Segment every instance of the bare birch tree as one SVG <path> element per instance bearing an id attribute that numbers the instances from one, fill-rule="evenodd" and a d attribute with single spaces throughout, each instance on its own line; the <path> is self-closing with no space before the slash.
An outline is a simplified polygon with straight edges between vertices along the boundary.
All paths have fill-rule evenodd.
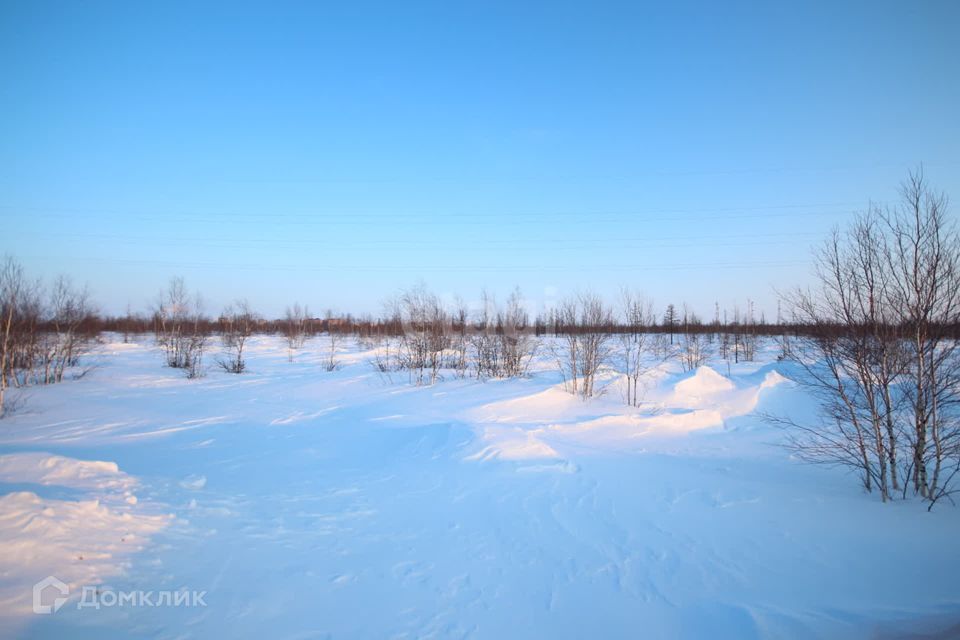
<path id="1" fill-rule="evenodd" d="M 302 306 L 298 303 L 286 308 L 284 319 L 281 324 L 282 332 L 287 342 L 288 348 L 288 358 L 292 363 L 293 359 L 294 351 L 303 347 L 308 334 L 309 311 L 306 306 Z"/>
<path id="2" fill-rule="evenodd" d="M 910 380 L 907 396 L 912 416 L 911 427 L 908 431 L 912 454 L 911 478 L 915 492 L 934 502 L 952 492 L 951 485 L 960 464 L 960 426 L 957 408 L 960 377 L 955 329 L 960 319 L 960 242 L 955 224 L 947 218 L 948 197 L 928 187 L 922 172 L 912 173 L 901 187 L 901 204 L 883 215 L 890 236 L 888 258 L 893 275 L 889 304 L 903 311 L 902 323 L 906 330 L 910 361 L 907 368 Z"/>
<path id="3" fill-rule="evenodd" d="M 654 364 L 649 361 L 653 351 L 655 336 L 649 331 L 653 321 L 653 304 L 641 295 L 624 288 L 621 293 L 621 313 L 623 329 L 619 336 L 624 372 L 625 386 L 624 399 L 628 406 L 639 406 L 641 399 L 640 380 Z"/>
<path id="4" fill-rule="evenodd" d="M 956 329 L 960 320 L 960 243 L 955 226 L 946 219 L 946 197 L 931 190 L 917 172 L 902 186 L 900 206 L 885 211 L 872 207 L 843 232 L 836 231 L 817 256 L 817 289 L 797 292 L 790 300 L 795 320 L 804 325 L 805 334 L 794 338 L 786 355 L 801 365 L 806 374 L 802 379 L 820 397 L 825 420 L 818 424 L 788 423 L 797 428 L 794 448 L 805 458 L 856 467 L 867 492 L 877 489 L 884 502 L 912 487 L 915 494 L 933 503 L 954 493 L 953 482 L 960 470 L 960 415 L 957 392 L 960 387 L 960 359 L 956 350 Z"/>
<path id="5" fill-rule="evenodd" d="M 167 366 L 184 370 L 189 378 L 202 377 L 204 370 L 202 364 L 209 334 L 207 321 L 203 314 L 203 302 L 199 293 L 191 295 L 182 277 L 174 277 L 170 282 L 166 291 L 160 293 L 154 310 L 155 326 L 158 344 L 163 348 Z"/>
<path id="6" fill-rule="evenodd" d="M 596 394 L 596 375 L 611 356 L 609 346 L 613 321 L 612 311 L 605 305 L 600 297 L 592 293 L 582 293 L 577 296 L 563 301 L 557 311 L 557 317 L 563 339 L 560 345 L 555 344 L 553 352 L 567 389 L 571 393 L 585 400 Z"/>
<path id="7" fill-rule="evenodd" d="M 397 309 L 402 323 L 403 331 L 400 341 L 401 366 L 410 373 L 411 381 L 419 386 L 426 383 L 433 384 L 438 380 L 443 360 L 443 353 L 448 345 L 449 337 L 446 332 L 447 316 L 439 299 L 422 284 L 402 293 L 398 301 Z"/>
<path id="8" fill-rule="evenodd" d="M 27 294 L 29 285 L 21 265 L 10 256 L 6 256 L 0 266 L 0 417 L 4 416 L 7 389 L 11 386 L 11 380 L 13 376 L 16 336 L 15 327 L 20 305 Z"/>
<path id="9" fill-rule="evenodd" d="M 246 362 L 244 356 L 244 350 L 248 340 L 256 329 L 259 317 L 246 300 L 238 300 L 233 304 L 226 307 L 220 317 L 221 342 L 225 353 L 218 359 L 218 363 L 226 372 L 240 374 L 246 370 Z"/>

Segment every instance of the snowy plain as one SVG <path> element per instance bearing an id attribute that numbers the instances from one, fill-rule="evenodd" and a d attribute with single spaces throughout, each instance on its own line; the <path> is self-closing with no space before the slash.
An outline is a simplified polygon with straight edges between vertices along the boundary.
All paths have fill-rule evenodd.
<path id="1" fill-rule="evenodd" d="M 338 371 L 324 371 L 324 337 L 315 338 L 290 361 L 280 338 L 254 338 L 248 351 L 248 372 L 238 376 L 214 369 L 198 381 L 161 366 L 162 357 L 147 336 L 125 345 L 113 335 L 89 357 L 97 366 L 81 379 L 28 391 L 18 412 L 0 422 L 0 636 L 51 638 L 818 638 L 960 638 L 960 509 L 946 504 L 931 511 L 915 500 L 883 505 L 844 471 L 802 464 L 781 446 L 785 434 L 759 417 L 762 412 L 812 417 L 816 409 L 770 346 L 753 362 L 728 366 L 721 359 L 687 374 L 672 362 L 648 375 L 644 407 L 625 407 L 613 369 L 602 374 L 607 393 L 585 403 L 564 392 L 555 363 L 542 349 L 526 379 L 478 381 L 447 376 L 435 386 L 412 387 L 401 372 L 388 381 L 370 365 L 371 353 L 345 343 Z M 84 585 L 119 591 L 205 591 L 205 607 L 134 606 L 78 607 Z M 70 585 L 69 599 L 55 614 L 33 614 L 31 587 L 51 574 Z"/>

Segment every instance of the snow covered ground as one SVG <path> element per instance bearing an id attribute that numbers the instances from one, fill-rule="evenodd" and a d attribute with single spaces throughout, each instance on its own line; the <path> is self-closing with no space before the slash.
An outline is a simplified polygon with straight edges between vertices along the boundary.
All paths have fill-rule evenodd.
<path id="1" fill-rule="evenodd" d="M 193 382 L 161 365 L 161 357 L 145 337 L 139 344 L 106 344 L 95 357 L 99 367 L 81 379 L 31 391 L 21 411 L 0 423 L 0 633 L 3 637 L 98 638 L 270 637 L 275 638 L 879 638 L 960 636 L 960 509 L 944 505 L 929 513 L 916 501 L 883 505 L 842 471 L 799 464 L 778 443 L 784 435 L 758 418 L 758 412 L 811 413 L 810 400 L 790 381 L 791 371 L 766 351 L 760 361 L 727 367 L 722 361 L 688 374 L 672 364 L 651 374 L 644 408 L 624 407 L 612 371 L 603 376 L 609 392 L 585 404 L 564 392 L 549 357 L 536 362 L 530 378 L 506 381 L 446 380 L 432 387 L 411 387 L 398 375 L 391 384 L 371 369 L 368 354 L 349 346 L 338 371 L 323 371 L 323 338 L 315 339 L 290 362 L 280 340 L 258 337 L 249 349 L 249 373 L 238 376 L 215 370 Z M 205 593 L 198 606 L 142 606 L 126 601 L 113 606 L 80 607 L 84 586 L 107 592 Z M 49 575 L 68 584 L 67 602 L 53 614 L 33 613 L 32 586 Z"/>

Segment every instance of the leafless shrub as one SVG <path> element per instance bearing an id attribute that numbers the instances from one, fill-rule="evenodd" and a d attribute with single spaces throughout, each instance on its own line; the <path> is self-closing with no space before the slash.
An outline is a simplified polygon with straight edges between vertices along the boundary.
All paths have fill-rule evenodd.
<path id="1" fill-rule="evenodd" d="M 684 333 L 681 343 L 679 352 L 682 367 L 684 371 L 692 371 L 705 364 L 709 357 L 711 351 L 707 342 L 705 333 Z"/>
<path id="2" fill-rule="evenodd" d="M 390 339 L 384 339 L 375 349 L 373 355 L 369 360 L 370 365 L 382 380 L 389 384 L 393 383 L 393 373 L 400 370 L 399 360 Z"/>
<path id="3" fill-rule="evenodd" d="M 571 393 L 587 400 L 595 394 L 595 379 L 600 367 L 610 358 L 609 343 L 613 321 L 612 312 L 597 295 L 590 293 L 583 293 L 575 297 L 563 301 L 557 311 L 558 322 L 562 327 L 562 343 L 554 345 L 554 355 L 556 359 L 567 390 Z"/>
<path id="4" fill-rule="evenodd" d="M 452 333 L 451 337 L 453 354 L 453 359 L 450 366 L 455 372 L 457 377 L 462 378 L 466 377 L 469 363 L 468 353 L 469 347 L 468 331 L 469 313 L 466 304 L 459 297 L 456 301 L 452 316 Z"/>
<path id="5" fill-rule="evenodd" d="M 324 369 L 329 372 L 337 370 L 340 366 L 337 354 L 342 337 L 339 331 L 329 330 L 327 337 L 327 353 L 324 362 Z"/>
<path id="6" fill-rule="evenodd" d="M 218 364 L 226 371 L 230 373 L 239 374 L 246 370 L 246 363 L 244 357 L 244 349 L 248 340 L 255 330 L 259 321 L 259 317 L 252 309 L 246 300 L 240 300 L 225 308 L 219 319 L 221 341 L 224 353 L 218 360 Z"/>
<path id="7" fill-rule="evenodd" d="M 281 323 L 281 330 L 287 342 L 289 361 L 293 360 L 294 351 L 303 347 L 308 334 L 309 312 L 306 306 L 301 307 L 300 303 L 296 303 L 286 308 L 285 316 Z"/>
<path id="8" fill-rule="evenodd" d="M 0 265 L 0 418 L 10 407 L 6 392 L 10 388 L 22 388 L 30 385 L 58 383 L 63 380 L 67 369 L 78 365 L 94 338 L 95 332 L 92 327 L 95 314 L 87 289 L 77 289 L 67 277 L 56 278 L 46 297 L 40 282 L 28 280 L 21 265 L 11 257 L 6 257 Z"/>
<path id="9" fill-rule="evenodd" d="M 94 315 L 87 289 L 76 289 L 67 277 L 62 276 L 56 279 L 51 290 L 46 323 L 49 330 L 42 332 L 42 342 L 41 357 L 43 364 L 43 381 L 46 383 L 62 381 L 65 369 L 76 365 L 91 341 L 91 336 L 82 330 L 83 324 Z"/>
<path id="10" fill-rule="evenodd" d="M 191 295 L 182 278 L 178 277 L 172 279 L 166 291 L 159 294 L 154 313 L 155 329 L 157 342 L 163 349 L 167 366 L 184 370 L 189 378 L 201 377 L 204 372 L 202 364 L 209 334 L 208 324 L 203 314 L 202 299 L 199 294 Z"/>
<path id="11" fill-rule="evenodd" d="M 443 359 L 443 353 L 449 343 L 449 337 L 445 331 L 447 316 L 437 296 L 427 290 L 425 286 L 420 285 L 403 293 L 395 303 L 395 310 L 403 326 L 403 334 L 400 339 L 399 359 L 401 367 L 409 372 L 411 381 L 418 385 L 435 383 L 439 377 Z"/>
<path id="12" fill-rule="evenodd" d="M 22 316 L 24 304 L 32 295 L 30 284 L 27 280 L 22 266 L 8 255 L 0 266 L 0 332 L 0 402 L 0 418 L 4 415 L 7 389 L 15 379 L 16 356 L 19 344 L 24 339 L 18 329 L 23 321 Z"/>
<path id="13" fill-rule="evenodd" d="M 481 307 L 472 326 L 470 342 L 472 348 L 475 372 L 478 378 L 504 378 L 524 376 L 536 351 L 537 342 L 519 289 L 515 289 L 508 298 L 504 308 L 500 310 L 494 298 L 484 291 L 481 297 Z"/>
<path id="14" fill-rule="evenodd" d="M 497 377 L 501 370 L 500 355 L 497 345 L 496 301 L 485 289 L 481 294 L 480 306 L 472 324 L 469 341 L 472 353 L 475 374 L 478 379 L 489 377 Z"/>
<path id="15" fill-rule="evenodd" d="M 692 371 L 705 363 L 709 358 L 711 350 L 707 336 L 712 335 L 705 332 L 702 324 L 697 316 L 689 310 L 684 303 L 681 323 L 683 335 L 679 345 L 678 354 L 684 371 Z"/>
<path id="16" fill-rule="evenodd" d="M 508 298 L 506 305 L 502 313 L 498 313 L 498 344 L 500 353 L 501 377 L 520 377 L 526 375 L 528 366 L 536 351 L 536 341 L 532 334 L 529 316 L 523 305 L 522 296 L 519 289 L 515 289 Z"/>

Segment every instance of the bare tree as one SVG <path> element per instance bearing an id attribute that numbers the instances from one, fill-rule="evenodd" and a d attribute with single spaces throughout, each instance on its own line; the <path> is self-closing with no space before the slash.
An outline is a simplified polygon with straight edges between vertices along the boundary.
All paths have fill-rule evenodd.
<path id="1" fill-rule="evenodd" d="M 676 326 L 678 322 L 677 312 L 675 307 L 672 303 L 667 306 L 664 316 L 664 320 L 663 323 L 670 337 L 670 344 L 673 345 Z"/>
<path id="2" fill-rule="evenodd" d="M 652 368 L 648 360 L 654 346 L 654 334 L 649 332 L 653 321 L 653 304 L 642 296 L 624 288 L 621 293 L 621 309 L 623 329 L 619 335 L 625 380 L 625 401 L 628 406 L 639 406 L 641 398 L 640 379 Z"/>
<path id="3" fill-rule="evenodd" d="M 373 356 L 369 361 L 371 365 L 378 375 L 388 383 L 393 383 L 392 372 L 403 370 L 404 365 L 399 342 L 388 337 L 376 346 Z M 383 302 L 383 318 L 382 325 L 390 327 L 403 327 L 400 297 L 393 297 Z"/>
<path id="4" fill-rule="evenodd" d="M 199 294 L 191 295 L 182 277 L 174 277 L 170 282 L 166 291 L 160 293 L 154 310 L 155 328 L 158 344 L 163 348 L 167 366 L 184 370 L 189 378 L 201 377 L 204 373 L 202 362 L 206 347 L 209 333 L 206 319 L 203 314 L 202 298 Z"/>
<path id="5" fill-rule="evenodd" d="M 468 334 L 469 312 L 466 303 L 458 297 L 455 301 L 454 308 L 452 312 L 452 333 L 451 337 L 454 356 L 452 367 L 459 378 L 467 377 L 469 343 Z"/>
<path id="6" fill-rule="evenodd" d="M 255 330 L 260 318 L 246 300 L 239 300 L 225 308 L 219 319 L 221 338 L 224 353 L 218 360 L 218 364 L 227 372 L 239 374 L 246 370 L 246 363 L 244 357 L 244 350 L 248 340 Z"/>
<path id="7" fill-rule="evenodd" d="M 17 338 L 15 326 L 23 299 L 29 295 L 29 285 L 26 279 L 22 266 L 10 256 L 6 256 L 0 266 L 0 418 L 5 414 L 6 391 L 10 384 L 13 377 L 14 362 Z"/>
<path id="8" fill-rule="evenodd" d="M 562 338 L 561 342 L 551 343 L 551 349 L 556 360 L 567 391 L 574 395 L 580 395 L 580 380 L 581 344 L 577 333 L 578 329 L 579 313 L 578 302 L 576 298 L 568 298 L 560 302 L 555 313 L 555 330 Z"/>
<path id="9" fill-rule="evenodd" d="M 418 385 L 428 383 L 433 384 L 438 380 L 443 360 L 443 353 L 449 342 L 449 337 L 446 332 L 447 316 L 438 298 L 421 284 L 403 293 L 397 302 L 397 308 L 403 329 L 400 344 L 401 366 L 409 372 L 412 381 Z"/>
<path id="10" fill-rule="evenodd" d="M 7 362 L 7 385 L 19 388 L 35 384 L 47 384 L 57 381 L 47 375 L 50 338 L 45 330 L 48 311 L 43 300 L 43 290 L 40 282 L 24 279 L 16 300 L 10 334 L 9 355 Z"/>
<path id="11" fill-rule="evenodd" d="M 76 365 L 81 357 L 86 351 L 91 338 L 83 329 L 83 324 L 91 319 L 94 314 L 90 301 L 89 290 L 75 288 L 68 277 L 61 276 L 55 280 L 51 290 L 47 322 L 48 330 L 43 333 L 45 348 L 42 353 L 44 371 L 43 378 L 44 383 L 57 382 L 62 381 L 65 369 Z"/>
<path id="12" fill-rule="evenodd" d="M 568 391 L 586 400 L 596 393 L 595 384 L 596 375 L 602 366 L 608 361 L 610 356 L 609 343 L 613 322 L 612 310 L 605 306 L 600 297 L 592 293 L 582 293 L 577 296 L 563 301 L 557 311 L 558 322 L 561 326 L 563 338 L 563 348 L 554 345 L 554 354 Z"/>
<path id="13" fill-rule="evenodd" d="M 0 265 L 0 417 L 11 408 L 7 389 L 39 384 L 51 384 L 63 381 L 67 369 L 78 365 L 94 337 L 93 321 L 95 314 L 87 288 L 76 288 L 66 276 L 58 277 L 45 295 L 40 282 L 28 280 L 21 265 L 10 257 L 6 257 Z"/>
<path id="14" fill-rule="evenodd" d="M 706 362 L 709 357 L 711 350 L 710 346 L 702 329 L 702 324 L 695 314 L 688 309 L 685 302 L 683 306 L 682 324 L 683 336 L 679 351 L 680 361 L 685 372 L 694 370 Z"/>
<path id="15" fill-rule="evenodd" d="M 309 312 L 306 306 L 301 307 L 300 303 L 296 303 L 286 308 L 285 313 L 285 317 L 281 324 L 282 332 L 287 342 L 288 348 L 288 357 L 291 362 L 293 358 L 294 351 L 303 347 L 308 334 Z"/>
<path id="16" fill-rule="evenodd" d="M 472 350 L 474 367 L 477 379 L 483 379 L 489 377 L 498 377 L 501 366 L 499 360 L 500 353 L 497 347 L 497 334 L 496 319 L 497 313 L 495 299 L 484 289 L 481 293 L 480 304 L 472 325 L 469 340 Z"/>
<path id="17" fill-rule="evenodd" d="M 525 375 L 530 361 L 534 356 L 536 348 L 536 342 L 531 333 L 529 316 L 523 305 L 521 290 L 517 287 L 508 298 L 504 311 L 497 314 L 498 336 L 497 342 L 500 354 L 499 361 L 501 365 L 500 373 L 501 377 L 519 377 Z"/>
<path id="18" fill-rule="evenodd" d="M 125 315 L 122 322 L 122 331 L 123 343 L 125 344 L 129 343 L 130 337 L 130 329 L 135 322 L 135 320 L 131 305 L 128 303 L 126 307 Z"/>
<path id="19" fill-rule="evenodd" d="M 957 344 L 953 330 L 960 321 L 960 242 L 955 224 L 947 218 L 947 196 L 930 189 L 920 171 L 911 174 L 901 188 L 901 205 L 883 215 L 890 237 L 888 259 L 893 273 L 890 304 L 903 311 L 902 323 L 906 327 L 910 361 L 907 369 L 910 380 L 907 397 L 911 410 L 911 428 L 908 432 L 912 450 L 912 479 L 914 491 L 933 502 L 951 493 L 951 482 L 960 467 L 960 427 L 957 410 L 960 369 L 956 352 Z"/>
<path id="20" fill-rule="evenodd" d="M 755 305 L 753 301 L 749 299 L 747 301 L 747 308 L 743 332 L 740 341 L 742 345 L 742 360 L 748 362 L 752 362 L 755 357 L 757 339 L 756 328 Z"/>
<path id="21" fill-rule="evenodd" d="M 699 367 L 706 363 L 712 351 L 708 343 L 706 334 L 695 331 L 690 331 L 683 334 L 682 341 L 679 352 L 682 367 L 684 371 L 694 371 Z"/>
<path id="22" fill-rule="evenodd" d="M 960 322 L 960 242 L 954 225 L 945 219 L 946 197 L 929 189 L 920 174 L 912 174 L 903 187 L 901 205 L 884 212 L 873 206 L 844 232 L 836 231 L 817 257 L 818 287 L 811 291 L 799 291 L 789 298 L 795 319 L 804 325 L 804 334 L 793 338 L 787 355 L 802 366 L 807 375 L 802 380 L 820 397 L 825 419 L 817 425 L 787 422 L 799 430 L 793 446 L 805 458 L 858 468 L 865 490 L 877 489 L 885 502 L 899 492 L 905 496 L 910 481 L 916 494 L 933 504 L 954 492 L 952 482 L 960 470 L 960 419 L 957 391 L 960 386 L 960 360 L 956 351 L 956 328 Z"/>
<path id="23" fill-rule="evenodd" d="M 339 368 L 338 351 L 342 336 L 341 328 L 336 320 L 333 316 L 332 311 L 328 310 L 326 315 L 325 322 L 327 330 L 327 354 L 324 363 L 325 370 L 329 372 L 334 371 Z"/>
<path id="24" fill-rule="evenodd" d="M 867 492 L 877 488 L 883 501 L 889 500 L 898 485 L 897 469 L 896 382 L 901 369 L 900 342 L 896 335 L 899 325 L 894 308 L 888 305 L 892 274 L 885 262 L 884 238 L 873 212 L 858 217 L 844 233 L 836 230 L 817 256 L 816 271 L 820 287 L 814 292 L 799 291 L 790 300 L 796 319 L 815 329 L 798 341 L 791 353 L 807 374 L 803 379 L 820 399 L 827 421 L 817 425 L 801 425 L 802 438 L 794 440 L 794 447 L 801 457 L 855 467 Z"/>

